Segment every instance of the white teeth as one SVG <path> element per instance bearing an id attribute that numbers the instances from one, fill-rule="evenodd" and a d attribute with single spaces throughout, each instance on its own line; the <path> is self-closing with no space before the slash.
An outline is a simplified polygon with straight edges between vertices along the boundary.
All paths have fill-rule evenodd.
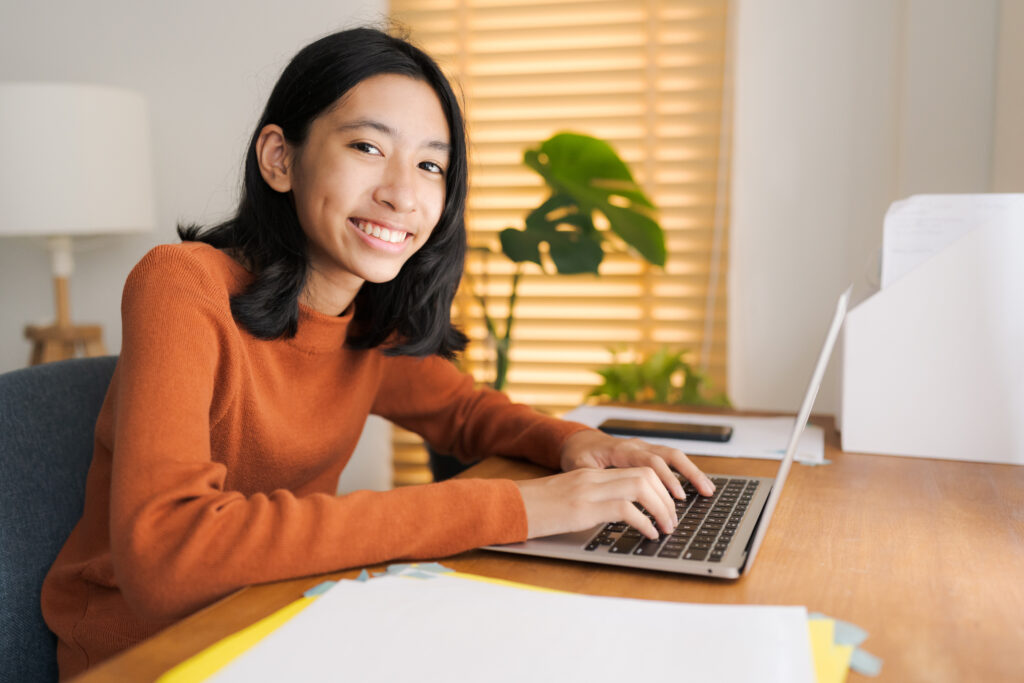
<path id="1" fill-rule="evenodd" d="M 408 233 L 402 231 L 385 228 L 365 221 L 357 221 L 356 226 L 366 234 L 388 242 L 397 244 L 403 242 L 406 238 Z"/>

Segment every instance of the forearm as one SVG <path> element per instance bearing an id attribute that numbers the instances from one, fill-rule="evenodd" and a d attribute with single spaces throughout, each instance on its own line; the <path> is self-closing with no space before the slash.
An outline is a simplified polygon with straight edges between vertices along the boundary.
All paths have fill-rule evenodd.
<path id="1" fill-rule="evenodd" d="M 527 537 L 526 515 L 518 488 L 507 480 L 459 480 L 437 484 L 377 492 L 361 491 L 340 498 L 320 493 L 299 498 L 284 490 L 245 497 L 238 493 L 213 493 L 200 497 L 166 494 L 140 506 L 137 511 L 121 513 L 111 533 L 115 572 L 126 598 L 139 613 L 155 619 L 174 619 L 185 615 L 243 586 L 379 563 L 392 559 L 442 557 L 485 544 L 521 541 Z"/>

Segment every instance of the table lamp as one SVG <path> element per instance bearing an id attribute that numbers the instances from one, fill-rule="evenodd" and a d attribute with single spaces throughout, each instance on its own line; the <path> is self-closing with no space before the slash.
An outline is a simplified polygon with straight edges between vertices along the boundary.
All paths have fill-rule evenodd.
<path id="1" fill-rule="evenodd" d="M 105 354 L 100 325 L 72 325 L 69 307 L 69 279 L 73 271 L 72 244 L 73 237 L 146 231 L 154 226 L 149 134 L 146 103 L 141 95 L 115 87 L 64 83 L 0 83 L 0 236 L 44 237 L 51 255 L 57 318 L 51 326 L 27 325 L 24 333 L 32 343 L 31 364 L 71 358 L 80 351 L 92 356 Z"/>

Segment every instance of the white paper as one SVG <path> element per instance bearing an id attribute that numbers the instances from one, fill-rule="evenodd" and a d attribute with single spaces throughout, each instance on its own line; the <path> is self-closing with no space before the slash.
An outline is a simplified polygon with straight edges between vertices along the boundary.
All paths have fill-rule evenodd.
<path id="1" fill-rule="evenodd" d="M 778 417 L 766 418 L 700 414 L 649 410 L 600 405 L 596 406 L 581 406 L 564 415 L 563 419 L 582 423 L 595 428 L 604 420 L 612 418 L 669 421 L 732 426 L 734 431 L 729 441 L 723 443 L 707 441 L 644 437 L 646 441 L 679 449 L 687 454 L 781 460 L 785 454 L 794 425 L 795 417 Z M 820 464 L 824 462 L 824 432 L 820 427 L 808 425 L 801 436 L 797 449 L 796 460 L 807 464 Z"/>
<path id="2" fill-rule="evenodd" d="M 365 582 L 343 581 L 317 599 L 310 606 L 210 679 L 219 683 L 263 681 L 304 681 L 415 682 L 486 681 L 498 683 L 647 680 L 778 681 L 788 683 L 812 683 L 815 674 L 804 607 L 701 605 L 542 592 L 498 585 L 443 574 L 427 579 L 387 576 Z"/>
<path id="3" fill-rule="evenodd" d="M 883 237 L 881 283 L 883 289 L 947 248 L 973 230 L 993 225 L 1024 221 L 1024 194 L 963 194 L 959 195 L 918 195 L 893 203 L 885 215 Z"/>

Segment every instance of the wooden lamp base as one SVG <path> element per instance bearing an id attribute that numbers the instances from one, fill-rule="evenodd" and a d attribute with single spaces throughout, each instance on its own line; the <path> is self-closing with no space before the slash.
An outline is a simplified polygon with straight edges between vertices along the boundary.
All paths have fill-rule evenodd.
<path id="1" fill-rule="evenodd" d="M 91 357 L 107 355 L 102 339 L 102 328 L 98 325 L 76 325 L 64 326 L 56 325 L 44 326 L 28 325 L 25 329 L 25 335 L 32 343 L 30 364 L 33 365 L 72 358 L 81 355 Z"/>
<path id="2" fill-rule="evenodd" d="M 28 325 L 25 329 L 25 335 L 32 343 L 30 365 L 34 365 L 73 358 L 81 351 L 84 356 L 91 357 L 107 355 L 102 339 L 102 330 L 100 325 L 74 325 L 70 323 L 68 280 L 67 276 L 54 276 L 54 286 L 57 320 L 55 324 L 46 326 Z M 69 272 L 71 267 L 67 267 L 65 272 Z"/>

